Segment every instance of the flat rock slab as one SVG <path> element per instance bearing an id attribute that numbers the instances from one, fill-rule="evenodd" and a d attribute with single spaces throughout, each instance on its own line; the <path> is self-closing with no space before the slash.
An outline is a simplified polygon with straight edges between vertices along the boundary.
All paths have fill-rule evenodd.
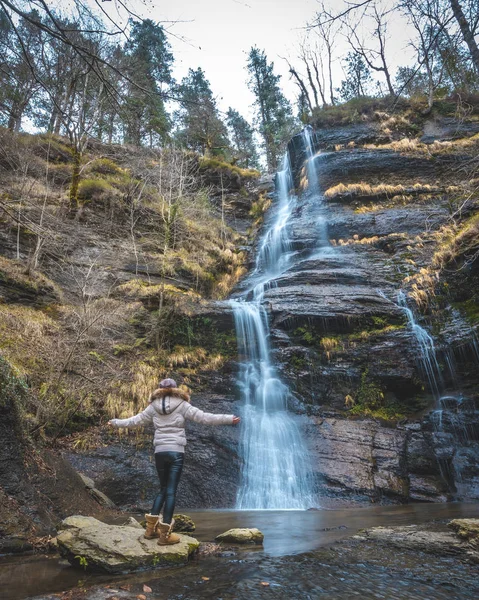
<path id="1" fill-rule="evenodd" d="M 370 540 L 374 540 L 402 549 L 406 549 L 420 551 L 441 556 L 460 555 L 472 562 L 479 563 L 479 554 L 470 543 L 466 543 L 456 534 L 451 531 L 436 530 L 429 530 L 417 525 L 412 525 L 408 526 L 386 527 L 377 527 L 366 530 L 360 533 L 358 537 L 363 537 Z M 452 521 L 449 525 L 451 528 L 458 529 L 458 525 L 451 525 L 456 522 Z M 478 520 L 461 519 L 456 521 L 477 521 Z M 463 530 L 466 525 L 462 525 Z"/>
<path id="2" fill-rule="evenodd" d="M 215 540 L 219 542 L 223 542 L 235 544 L 263 544 L 264 536 L 262 532 L 256 528 L 233 528 L 217 536 Z"/>
<path id="3" fill-rule="evenodd" d="M 135 525 L 130 524 L 119 526 L 108 525 L 92 517 L 78 516 L 71 516 L 64 520 L 59 529 L 61 530 L 57 538 L 59 551 L 72 565 L 82 567 L 86 570 L 100 570 L 112 573 L 122 573 L 156 567 L 171 566 L 186 563 L 190 554 L 194 552 L 199 546 L 199 542 L 194 538 L 184 535 L 180 535 L 181 540 L 178 544 L 167 546 L 159 546 L 156 539 L 148 540 L 144 538 L 144 532 Z"/>

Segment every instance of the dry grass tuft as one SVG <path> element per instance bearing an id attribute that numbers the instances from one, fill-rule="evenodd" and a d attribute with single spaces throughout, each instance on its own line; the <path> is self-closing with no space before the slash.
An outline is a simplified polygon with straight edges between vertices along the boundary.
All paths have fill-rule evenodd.
<path id="1" fill-rule="evenodd" d="M 475 261 L 479 256 L 479 212 L 460 225 L 451 225 L 442 229 L 439 234 L 439 247 L 433 256 L 432 265 L 438 269 L 443 269 L 448 265 L 460 259 L 468 263 Z"/>
<path id="2" fill-rule="evenodd" d="M 435 295 L 435 287 L 439 278 L 439 272 L 430 268 L 421 268 L 418 273 L 407 277 L 404 280 L 404 284 L 409 286 L 408 296 L 413 300 L 421 311 L 426 311 L 432 299 Z"/>
<path id="3" fill-rule="evenodd" d="M 435 141 L 431 144 L 426 144 L 421 142 L 416 138 L 411 138 L 405 137 L 400 140 L 396 140 L 384 145 L 366 144 L 363 148 L 374 149 L 391 150 L 402 153 L 409 153 L 415 155 L 425 155 L 430 156 L 448 154 L 452 154 L 466 150 L 475 149 L 479 146 L 479 133 L 472 136 L 449 141 Z"/>
<path id="4" fill-rule="evenodd" d="M 423 184 L 418 182 L 410 186 L 381 184 L 377 185 L 371 185 L 364 182 L 358 182 L 360 183 L 346 184 L 341 183 L 326 190 L 325 197 L 330 200 L 337 198 L 342 199 L 356 197 L 366 197 L 370 198 L 383 196 L 388 197 L 393 197 L 397 195 L 431 193 L 437 190 L 428 184 Z"/>

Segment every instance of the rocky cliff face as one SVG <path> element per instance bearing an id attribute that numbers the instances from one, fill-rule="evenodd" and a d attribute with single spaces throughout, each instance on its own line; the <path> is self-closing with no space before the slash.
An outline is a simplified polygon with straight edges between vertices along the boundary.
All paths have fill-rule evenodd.
<path id="1" fill-rule="evenodd" d="M 462 123 L 455 128 L 448 119 L 425 123 L 423 141 L 404 141 L 400 135 L 386 135 L 378 126 L 368 124 L 320 131 L 315 134 L 318 195 L 307 193 L 304 145 L 299 135 L 289 145 L 299 195 L 289 224 L 295 256 L 290 269 L 281 275 L 264 295 L 270 319 L 274 358 L 294 394 L 290 409 L 310 417 L 304 432 L 311 450 L 319 498 L 383 502 L 467 500 L 479 498 L 478 466 L 479 412 L 479 356 L 476 338 L 477 321 L 470 319 L 478 282 L 477 261 L 467 265 L 460 257 L 445 270 L 434 262 L 446 243 L 452 215 L 470 193 L 470 173 L 458 174 L 456 166 L 477 153 L 477 123 Z M 201 430 L 192 428 L 185 476 L 180 489 L 179 504 L 191 507 L 234 507 L 240 467 L 235 430 Z M 120 504 L 146 507 L 157 486 L 149 446 L 131 451 L 108 448 L 68 456 L 75 466 L 97 478 L 97 484 Z M 197 401 L 204 410 L 235 412 L 234 352 L 225 368 L 210 373 L 211 393 L 200 394 Z M 435 339 L 438 387 L 433 391 L 423 367 L 421 347 L 396 297 L 402 289 L 419 325 Z M 219 330 L 231 337 L 233 324 L 228 304 L 220 302 L 204 304 L 198 312 Z M 477 206 L 475 202 L 465 204 L 462 219 L 473 217 Z M 274 201 L 264 225 L 274 218 Z M 234 293 L 243 292 L 241 282 Z M 147 474 L 138 480 L 138 470 Z"/>
<path id="2" fill-rule="evenodd" d="M 478 200 L 466 201 L 477 193 L 470 188 L 470 172 L 459 172 L 458 165 L 477 156 L 477 123 L 461 124 L 461 131 L 451 129 L 450 121 L 426 122 L 427 143 L 386 139 L 376 126 L 353 126 L 316 132 L 315 164 L 320 195 L 300 189 L 305 177 L 305 155 L 301 136 L 293 139 L 289 148 L 300 195 L 290 224 L 297 253 L 294 266 L 281 276 L 267 294 L 277 359 L 299 401 L 294 408 L 312 416 L 308 434 L 321 494 L 387 501 L 466 499 L 479 499 L 479 421 L 477 320 L 471 318 L 472 306 L 477 306 L 478 260 L 458 256 L 443 269 L 438 260 L 456 209 L 463 203 L 466 219 L 476 214 Z M 419 342 L 396 296 L 402 288 L 419 325 L 435 339 L 437 364 L 437 389 L 430 389 Z M 325 235 L 331 244 L 327 251 L 320 246 Z"/>

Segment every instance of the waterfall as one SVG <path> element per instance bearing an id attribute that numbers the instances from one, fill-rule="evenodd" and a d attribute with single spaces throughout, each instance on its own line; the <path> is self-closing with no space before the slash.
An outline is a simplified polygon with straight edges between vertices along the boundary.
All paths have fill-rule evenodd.
<path id="1" fill-rule="evenodd" d="M 257 255 L 255 269 L 252 275 L 262 274 L 259 286 L 263 286 L 288 268 L 291 255 L 291 243 L 289 238 L 287 225 L 295 202 L 295 197 L 292 192 L 294 186 L 289 153 L 285 154 L 282 165 L 282 169 L 276 173 L 276 188 L 278 200 L 275 210 L 277 211 L 276 217 L 272 225 L 266 232 L 260 245 Z"/>
<path id="2" fill-rule="evenodd" d="M 316 166 L 314 159 L 315 155 L 313 141 L 313 128 L 309 125 L 302 130 L 302 138 L 305 150 L 306 159 L 305 160 L 305 165 L 308 184 L 308 191 L 310 194 L 314 194 L 318 193 L 318 185 L 319 181 Z"/>
<path id="3" fill-rule="evenodd" d="M 402 289 L 397 296 L 397 304 L 405 314 L 407 318 L 409 327 L 415 336 L 420 354 L 420 363 L 433 394 L 438 397 L 443 387 L 443 381 L 436 355 L 436 351 L 434 341 L 430 334 L 416 322 L 413 311 L 408 307 L 406 297 Z"/>
<path id="4" fill-rule="evenodd" d="M 285 154 L 281 170 L 276 175 L 276 191 L 277 201 L 273 207 L 275 217 L 264 234 L 257 253 L 255 268 L 250 276 L 252 285 L 241 298 L 230 301 L 234 314 L 240 362 L 238 382 L 243 405 L 240 451 L 243 462 L 240 485 L 237 498 L 237 509 L 305 509 L 314 505 L 312 471 L 308 448 L 302 438 L 298 422 L 299 418 L 288 411 L 289 389 L 281 380 L 272 360 L 269 338 L 270 333 L 267 313 L 263 305 L 264 293 L 292 264 L 293 254 L 288 229 L 288 223 L 296 201 L 289 153 Z"/>

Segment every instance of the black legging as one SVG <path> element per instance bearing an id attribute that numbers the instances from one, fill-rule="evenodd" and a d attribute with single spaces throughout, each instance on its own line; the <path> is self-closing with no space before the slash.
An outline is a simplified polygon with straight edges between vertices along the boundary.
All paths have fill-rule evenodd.
<path id="1" fill-rule="evenodd" d="M 160 480 L 160 491 L 154 501 L 151 511 L 151 515 L 159 515 L 164 504 L 163 519 L 163 523 L 171 523 L 175 506 L 176 494 L 182 471 L 183 465 L 184 454 L 179 452 L 170 452 L 168 451 L 155 453 L 155 460 L 157 472 Z"/>

